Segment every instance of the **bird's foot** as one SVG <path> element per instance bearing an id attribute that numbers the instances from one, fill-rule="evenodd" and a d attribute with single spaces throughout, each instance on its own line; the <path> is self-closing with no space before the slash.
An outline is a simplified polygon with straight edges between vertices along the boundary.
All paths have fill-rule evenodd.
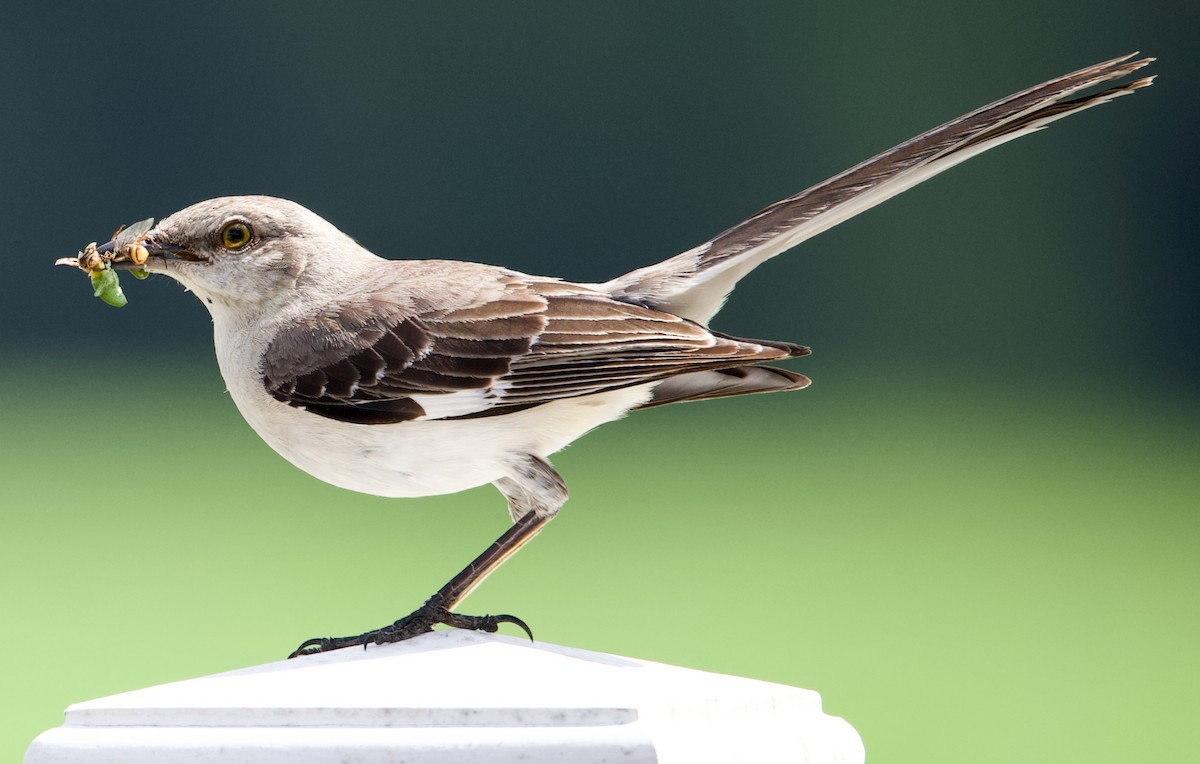
<path id="1" fill-rule="evenodd" d="M 441 599 L 436 595 L 428 600 L 418 609 L 390 625 L 355 636 L 327 638 L 316 638 L 307 640 L 288 656 L 288 658 L 325 652 L 351 646 L 363 646 L 403 641 L 422 634 L 433 631 L 434 626 L 441 624 L 455 628 L 495 633 L 501 623 L 510 623 L 518 626 L 533 640 L 532 632 L 526 623 L 518 617 L 506 614 L 477 616 L 459 614 L 451 612 L 441 604 Z"/>

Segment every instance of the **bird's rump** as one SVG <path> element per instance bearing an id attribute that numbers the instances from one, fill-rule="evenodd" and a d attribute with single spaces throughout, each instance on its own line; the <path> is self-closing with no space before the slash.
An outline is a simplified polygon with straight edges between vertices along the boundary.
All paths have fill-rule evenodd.
<path id="1" fill-rule="evenodd" d="M 372 292 L 372 314 L 384 320 L 356 321 L 347 305 L 299 321 L 270 344 L 263 358 L 263 382 L 268 392 L 279 401 L 331 419 L 362 424 L 387 424 L 419 419 L 467 418 L 500 414 L 561 399 L 593 394 L 696 372 L 734 368 L 808 353 L 807 348 L 789 343 L 744 340 L 717 334 L 692 321 L 615 299 L 591 287 L 496 269 L 492 277 L 499 289 L 483 292 L 477 299 L 441 306 L 410 297 L 411 291 L 398 291 L 394 310 L 380 310 L 381 292 Z"/>

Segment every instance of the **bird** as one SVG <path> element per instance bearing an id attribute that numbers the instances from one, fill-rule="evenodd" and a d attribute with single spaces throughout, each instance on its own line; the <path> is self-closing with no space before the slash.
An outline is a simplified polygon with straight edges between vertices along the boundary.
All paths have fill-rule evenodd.
<path id="1" fill-rule="evenodd" d="M 590 430 L 634 411 L 665 404 L 804 389 L 809 378 L 772 362 L 806 356 L 810 349 L 791 342 L 733 337 L 708 326 L 738 281 L 763 262 L 973 156 L 1075 113 L 1147 87 L 1153 76 L 1097 87 L 1128 76 L 1153 61 L 1135 53 L 1092 66 L 1016 93 L 939 126 L 763 210 L 690 250 L 602 283 L 579 283 L 466 261 L 382 259 L 300 204 L 271 196 L 229 196 L 200 202 L 164 218 L 143 234 L 140 269 L 174 279 L 199 298 L 211 313 L 217 362 L 233 402 L 254 431 L 285 459 L 316 478 L 352 491 L 397 498 L 447 494 L 491 483 L 504 496 L 512 523 L 504 533 L 413 612 L 388 625 L 353 636 L 306 639 L 289 657 L 409 639 L 441 625 L 492 632 L 506 622 L 532 633 L 524 621 L 510 614 L 476 616 L 454 612 L 465 597 L 554 518 L 568 498 L 567 484 L 547 459 Z M 115 238 L 95 251 L 111 254 L 122 245 Z"/>

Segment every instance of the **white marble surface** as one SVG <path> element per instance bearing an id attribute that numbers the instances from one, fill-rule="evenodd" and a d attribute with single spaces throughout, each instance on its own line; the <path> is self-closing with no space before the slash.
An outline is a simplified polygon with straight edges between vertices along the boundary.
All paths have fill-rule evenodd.
<path id="1" fill-rule="evenodd" d="M 152 762 L 292 764 L 323 762 L 387 763 L 402 762 L 690 762 L 813 762 L 847 764 L 864 761 L 862 741 L 848 722 L 823 714 L 819 694 L 808 690 L 495 635 L 449 629 L 393 645 L 349 649 L 147 688 L 70 706 L 64 725 L 39 735 L 26 754 L 25 764 L 148 764 Z"/>

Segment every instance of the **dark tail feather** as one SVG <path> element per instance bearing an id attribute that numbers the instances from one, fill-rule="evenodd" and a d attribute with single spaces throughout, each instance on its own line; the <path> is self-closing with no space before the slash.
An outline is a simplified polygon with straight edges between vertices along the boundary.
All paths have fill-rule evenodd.
<path id="1" fill-rule="evenodd" d="M 655 386 L 652 398 L 638 408 L 645 408 L 673 403 L 764 393 L 803 389 L 810 384 L 810 380 L 804 375 L 787 370 L 768 366 L 744 366 L 720 370 L 695 372 L 670 378 Z"/>

